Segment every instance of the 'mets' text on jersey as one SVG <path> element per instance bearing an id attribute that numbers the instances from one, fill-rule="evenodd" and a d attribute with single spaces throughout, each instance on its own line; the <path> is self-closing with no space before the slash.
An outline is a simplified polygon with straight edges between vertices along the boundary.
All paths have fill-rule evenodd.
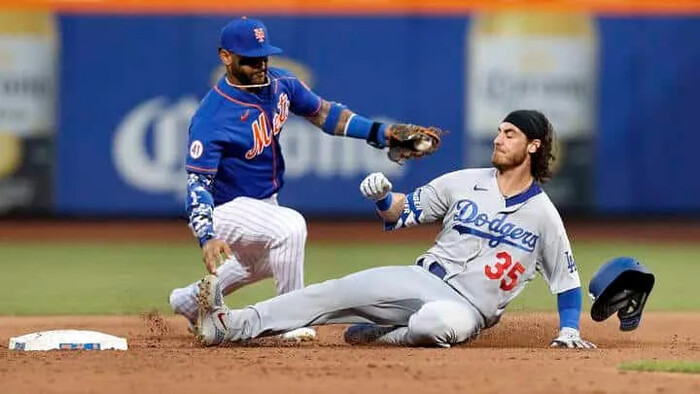
<path id="1" fill-rule="evenodd" d="M 290 111 L 301 116 L 312 116 L 320 110 L 321 99 L 290 72 L 276 68 L 270 68 L 268 72 L 270 84 L 256 92 L 248 92 L 229 85 L 223 76 L 205 96 L 190 125 L 186 169 L 190 172 L 214 175 L 213 190 L 214 203 L 218 206 L 241 196 L 263 199 L 275 193 L 282 187 L 285 167 L 278 138 Z"/>
<path id="2" fill-rule="evenodd" d="M 407 201 L 399 221 L 387 227 L 398 227 L 442 220 L 442 230 L 437 237 L 435 243 L 420 259 L 426 263 L 437 262 L 443 267 L 446 274 L 443 279 L 471 302 L 484 316 L 488 325 L 495 324 L 506 306 L 539 271 L 544 277 L 553 293 L 557 294 L 580 286 L 580 281 L 564 226 L 554 205 L 538 184 L 534 183 L 526 190 L 515 196 L 503 198 L 497 183 L 495 168 L 461 170 L 443 175 L 406 196 Z"/>

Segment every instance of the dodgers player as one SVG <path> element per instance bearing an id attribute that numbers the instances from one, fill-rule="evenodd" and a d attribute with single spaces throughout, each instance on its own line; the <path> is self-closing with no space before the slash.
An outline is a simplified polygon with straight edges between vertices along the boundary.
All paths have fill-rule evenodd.
<path id="1" fill-rule="evenodd" d="M 578 331 L 581 306 L 580 281 L 566 232 L 558 212 L 540 185 L 550 177 L 550 168 L 553 130 L 545 116 L 536 111 L 521 110 L 510 113 L 499 126 L 492 158 L 493 168 L 467 169 L 445 174 L 409 194 L 391 193 L 392 185 L 382 173 L 370 174 L 361 184 L 362 194 L 375 202 L 388 230 L 442 220 L 443 226 L 433 247 L 417 258 L 414 266 L 374 268 L 311 286 L 238 310 L 228 310 L 219 297 L 219 280 L 209 275 L 199 283 L 200 319 L 198 337 L 203 344 L 212 345 L 273 334 L 308 325 L 339 323 L 365 323 L 352 326 L 345 333 L 346 341 L 353 344 L 377 343 L 410 346 L 448 346 L 475 338 L 481 330 L 496 325 L 507 306 L 538 272 L 544 277 L 553 293 L 557 294 L 560 323 L 559 335 L 550 344 L 554 347 L 594 348 L 593 344 L 582 339 Z"/>
<path id="2" fill-rule="evenodd" d="M 188 195 L 186 207 L 190 225 L 203 251 L 203 259 L 209 273 L 218 275 L 224 296 L 245 285 L 271 276 L 275 278 L 277 294 L 281 294 L 303 287 L 304 250 L 307 234 L 305 219 L 297 211 L 278 205 L 277 194 L 282 186 L 285 167 L 278 138 L 290 111 L 303 117 L 329 134 L 364 139 L 372 146 L 380 149 L 386 147 L 392 130 L 407 126 L 400 124 L 382 124 L 353 113 L 341 105 L 323 100 L 290 72 L 279 68 L 268 68 L 268 56 L 282 52 L 270 44 L 266 27 L 258 20 L 242 17 L 229 22 L 221 31 L 219 57 L 227 72 L 206 95 L 191 121 L 189 132 L 189 150 L 186 162 Z M 192 330 L 197 316 L 196 283 L 172 290 L 169 300 L 174 312 L 187 318 Z"/>

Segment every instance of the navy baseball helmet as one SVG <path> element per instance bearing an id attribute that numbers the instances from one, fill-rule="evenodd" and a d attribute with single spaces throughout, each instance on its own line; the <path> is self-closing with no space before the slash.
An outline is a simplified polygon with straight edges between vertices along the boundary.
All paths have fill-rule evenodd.
<path id="1" fill-rule="evenodd" d="M 617 257 L 603 264 L 593 276 L 589 284 L 589 294 L 594 300 L 591 310 L 591 316 L 594 321 L 599 322 L 606 319 L 616 312 L 620 321 L 620 331 L 631 331 L 637 328 L 641 320 L 641 314 L 655 281 L 654 275 L 637 260 L 631 257 Z"/>
<path id="2" fill-rule="evenodd" d="M 220 40 L 220 47 L 238 55 L 248 57 L 262 57 L 282 53 L 281 49 L 270 44 L 269 39 L 265 25 L 260 20 L 244 17 L 231 20 L 221 31 Z"/>

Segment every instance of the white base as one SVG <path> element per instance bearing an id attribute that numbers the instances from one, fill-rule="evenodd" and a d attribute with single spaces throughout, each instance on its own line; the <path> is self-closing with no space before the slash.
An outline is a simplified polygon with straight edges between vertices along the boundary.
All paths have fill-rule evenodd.
<path id="1" fill-rule="evenodd" d="M 94 331 L 74 330 L 54 330 L 31 333 L 17 337 L 10 338 L 9 345 L 9 350 L 32 351 L 65 350 L 127 350 L 128 347 L 126 339 Z"/>

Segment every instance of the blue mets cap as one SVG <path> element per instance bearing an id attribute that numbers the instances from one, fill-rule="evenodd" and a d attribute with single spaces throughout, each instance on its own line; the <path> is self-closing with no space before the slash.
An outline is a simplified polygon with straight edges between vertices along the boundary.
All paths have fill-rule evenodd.
<path id="1" fill-rule="evenodd" d="M 261 21 L 255 19 L 244 17 L 231 20 L 221 31 L 220 42 L 220 47 L 238 55 L 248 57 L 262 57 L 283 52 L 280 48 L 270 45 L 266 27 Z"/>

